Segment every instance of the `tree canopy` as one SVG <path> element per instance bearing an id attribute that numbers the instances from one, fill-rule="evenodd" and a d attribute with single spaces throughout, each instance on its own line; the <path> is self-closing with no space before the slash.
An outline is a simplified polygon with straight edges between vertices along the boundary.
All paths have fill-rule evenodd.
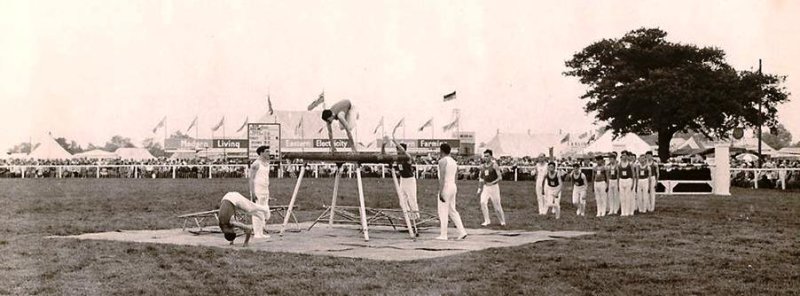
<path id="1" fill-rule="evenodd" d="M 581 83 L 587 86 L 587 92 L 580 97 L 587 101 L 584 109 L 618 135 L 630 132 L 641 134 L 658 134 L 659 156 L 663 161 L 669 157 L 669 143 L 675 133 L 680 131 L 693 130 L 712 138 L 728 138 L 735 127 L 765 125 L 769 127 L 776 126 L 777 105 L 788 101 L 788 92 L 782 84 L 786 77 L 750 71 L 738 71 L 726 63 L 725 54 L 721 49 L 677 43 L 666 40 L 667 33 L 657 28 L 642 28 L 629 32 L 618 39 L 605 39 L 591 44 L 575 54 L 566 63 L 565 75 L 578 77 Z"/>
<path id="2" fill-rule="evenodd" d="M 762 131 L 762 140 L 768 145 L 777 150 L 782 148 L 792 146 L 792 134 L 787 130 L 783 124 L 779 124 L 768 132 L 766 131 Z"/>

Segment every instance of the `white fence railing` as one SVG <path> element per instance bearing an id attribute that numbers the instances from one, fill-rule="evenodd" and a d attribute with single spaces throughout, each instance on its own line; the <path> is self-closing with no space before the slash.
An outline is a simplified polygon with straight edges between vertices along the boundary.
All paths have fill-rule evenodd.
<path id="1" fill-rule="evenodd" d="M 758 181 L 761 180 L 762 176 L 768 176 L 768 179 L 773 180 L 784 190 L 786 189 L 787 181 L 788 177 L 793 177 L 798 180 L 800 180 L 800 168 L 730 168 L 732 183 L 740 180 L 748 183 L 752 182 L 752 187 L 758 189 L 759 187 Z M 737 179 L 742 178 L 744 179 Z"/>
<path id="2" fill-rule="evenodd" d="M 185 178 L 247 178 L 248 166 L 244 164 L 213 164 L 211 165 L 4 165 L 0 166 L 0 178 L 170 178 L 174 179 Z M 781 189 L 786 189 L 788 181 L 800 181 L 800 168 L 730 168 L 732 182 L 746 182 L 748 187 L 759 188 L 758 180 L 767 175 Z M 285 164 L 273 166 L 272 176 L 278 178 L 295 177 L 301 166 L 306 166 L 306 177 L 320 178 L 333 176 L 335 164 L 329 163 L 311 163 L 309 164 Z M 535 170 L 535 166 L 500 166 L 505 180 L 512 181 L 532 180 L 531 172 Z M 713 187 L 712 180 L 660 180 L 659 182 L 665 189 L 664 194 L 696 194 L 673 191 L 675 187 L 681 184 L 699 184 L 706 183 Z M 374 177 L 385 178 L 390 177 L 390 166 L 385 164 L 363 164 L 365 177 Z M 437 175 L 437 165 L 415 165 L 416 178 L 421 179 L 435 179 Z M 475 179 L 478 173 L 479 165 L 461 165 L 459 169 L 460 179 Z M 344 164 L 344 177 L 354 178 L 355 168 L 353 164 Z M 563 171 L 572 169 L 568 167 L 558 167 Z M 590 167 L 581 167 L 586 171 Z"/>

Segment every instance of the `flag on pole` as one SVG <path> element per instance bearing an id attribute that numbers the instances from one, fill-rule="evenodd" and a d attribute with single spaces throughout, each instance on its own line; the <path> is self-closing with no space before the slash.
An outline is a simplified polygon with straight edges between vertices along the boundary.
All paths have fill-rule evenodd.
<path id="1" fill-rule="evenodd" d="M 456 91 L 452 91 L 454 92 L 447 94 L 443 96 L 444 102 L 445 102 L 456 99 Z"/>
<path id="2" fill-rule="evenodd" d="M 443 131 L 446 132 L 458 126 L 459 120 L 461 118 L 457 117 L 456 117 L 454 121 L 448 124 L 443 127 Z"/>
<path id="3" fill-rule="evenodd" d="M 300 135 L 302 130 L 303 124 L 303 118 L 302 115 L 295 129 L 295 134 Z"/>
<path id="4" fill-rule="evenodd" d="M 224 125 L 225 117 L 223 116 L 218 124 L 213 127 L 212 126 L 212 131 L 215 132 L 221 127 Z"/>
<path id="5" fill-rule="evenodd" d="M 268 94 L 268 112 L 271 117 L 274 113 L 274 111 L 272 105 L 270 96 Z"/>
<path id="6" fill-rule="evenodd" d="M 160 122 L 154 127 L 152 132 L 155 133 L 160 128 L 165 126 L 166 115 Z"/>
<path id="7" fill-rule="evenodd" d="M 245 121 L 244 122 L 240 128 L 236 131 L 237 133 L 244 129 L 247 125 L 249 122 L 249 117 L 246 117 Z"/>
<path id="8" fill-rule="evenodd" d="M 559 142 L 561 143 L 565 143 L 569 141 L 570 139 L 570 134 L 568 134 Z"/>
<path id="9" fill-rule="evenodd" d="M 433 125 L 433 118 L 431 118 L 421 126 L 418 130 L 418 131 L 422 132 L 425 128 Z"/>
<path id="10" fill-rule="evenodd" d="M 373 132 L 373 134 L 377 133 L 378 129 L 384 126 L 384 117 L 381 117 L 381 118 L 378 125 L 375 128 Z"/>
<path id="11" fill-rule="evenodd" d="M 401 126 L 404 126 L 404 119 L 406 118 L 403 118 L 395 125 L 394 130 L 395 130 Z"/>
<path id="12" fill-rule="evenodd" d="M 195 126 L 197 122 L 198 118 L 198 116 L 196 116 L 190 124 L 190 125 L 187 129 L 187 134 L 191 129 L 191 128 Z"/>
<path id="13" fill-rule="evenodd" d="M 323 91 L 316 100 L 313 101 L 308 107 L 308 111 L 311 111 L 319 105 L 324 103 L 324 91 Z"/>

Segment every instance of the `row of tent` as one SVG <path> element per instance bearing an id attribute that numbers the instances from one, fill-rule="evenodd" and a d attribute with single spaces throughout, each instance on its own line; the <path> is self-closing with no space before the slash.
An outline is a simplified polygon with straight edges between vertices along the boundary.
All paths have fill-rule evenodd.
<path id="1" fill-rule="evenodd" d="M 655 153 L 658 149 L 657 135 L 638 135 L 634 133 L 623 134 L 616 137 L 609 131 L 600 132 L 590 137 L 571 137 L 567 134 L 502 133 L 498 131 L 494 137 L 483 145 L 479 151 L 491 149 L 496 156 L 522 157 L 526 156 L 553 155 L 558 157 L 575 156 L 614 152 L 629 151 L 638 155 L 651 151 Z M 708 140 L 700 134 L 692 133 L 681 133 L 673 136 L 670 145 L 671 155 L 684 155 L 707 154 L 712 151 L 717 141 Z M 738 140 L 727 141 L 731 146 L 732 151 L 757 151 L 759 139 L 752 137 L 746 137 Z M 785 148 L 778 151 L 761 140 L 762 154 L 771 156 L 775 158 L 786 157 L 797 157 L 800 151 L 789 151 L 796 148 Z M 574 144 L 580 142 L 579 146 Z"/>
<path id="2" fill-rule="evenodd" d="M 30 154 L 19 153 L 9 154 L 0 153 L 1 157 L 5 159 L 23 159 L 46 160 L 83 159 L 119 159 L 139 161 L 152 160 L 156 159 L 146 148 L 119 148 L 113 152 L 98 149 L 74 154 L 71 154 L 54 140 L 49 134 L 40 139 L 37 143 L 33 145 L 34 149 Z"/>

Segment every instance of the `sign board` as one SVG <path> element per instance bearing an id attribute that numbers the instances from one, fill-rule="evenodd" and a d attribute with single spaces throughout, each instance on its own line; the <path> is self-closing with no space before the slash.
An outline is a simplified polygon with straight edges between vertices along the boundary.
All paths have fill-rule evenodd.
<path id="1" fill-rule="evenodd" d="M 316 148 L 326 148 L 330 149 L 331 145 L 331 143 L 329 139 L 314 139 L 313 142 L 313 147 Z M 351 148 L 351 145 L 349 139 L 334 139 L 334 144 L 337 149 Z"/>
<path id="2" fill-rule="evenodd" d="M 461 150 L 461 141 L 457 139 L 398 139 L 398 142 L 405 143 L 408 147 L 409 152 L 414 153 L 437 153 L 441 144 L 446 143 L 450 145 L 452 149 L 452 153 L 464 153 Z M 383 144 L 383 139 L 377 139 L 377 147 L 381 147 Z M 393 143 L 389 142 L 385 147 L 393 149 L 395 148 Z"/>
<path id="3" fill-rule="evenodd" d="M 248 139 L 244 142 L 239 142 L 239 144 L 244 144 L 248 149 L 247 153 L 250 160 L 255 160 L 258 156 L 256 153 L 257 148 L 261 146 L 269 146 L 270 160 L 280 160 L 281 144 L 281 131 L 280 124 L 276 123 L 248 123 L 247 127 L 248 129 Z"/>
<path id="4" fill-rule="evenodd" d="M 437 151 L 442 144 L 447 143 L 452 148 L 457 150 L 460 145 L 460 141 L 456 139 L 418 139 L 418 148 L 427 149 L 432 149 Z"/>
<path id="5" fill-rule="evenodd" d="M 176 138 L 172 137 L 166 139 L 165 146 L 165 151 L 188 150 L 194 150 L 211 148 L 212 141 L 207 139 L 181 138 Z"/>
<path id="6" fill-rule="evenodd" d="M 212 148 L 216 148 L 237 149 L 248 149 L 248 139 L 214 139 L 212 142 Z"/>
<path id="7" fill-rule="evenodd" d="M 475 142 L 475 132 L 459 131 L 461 132 L 458 132 L 454 133 L 457 139 L 461 141 L 462 144 L 466 143 L 469 144 L 474 144 Z"/>

